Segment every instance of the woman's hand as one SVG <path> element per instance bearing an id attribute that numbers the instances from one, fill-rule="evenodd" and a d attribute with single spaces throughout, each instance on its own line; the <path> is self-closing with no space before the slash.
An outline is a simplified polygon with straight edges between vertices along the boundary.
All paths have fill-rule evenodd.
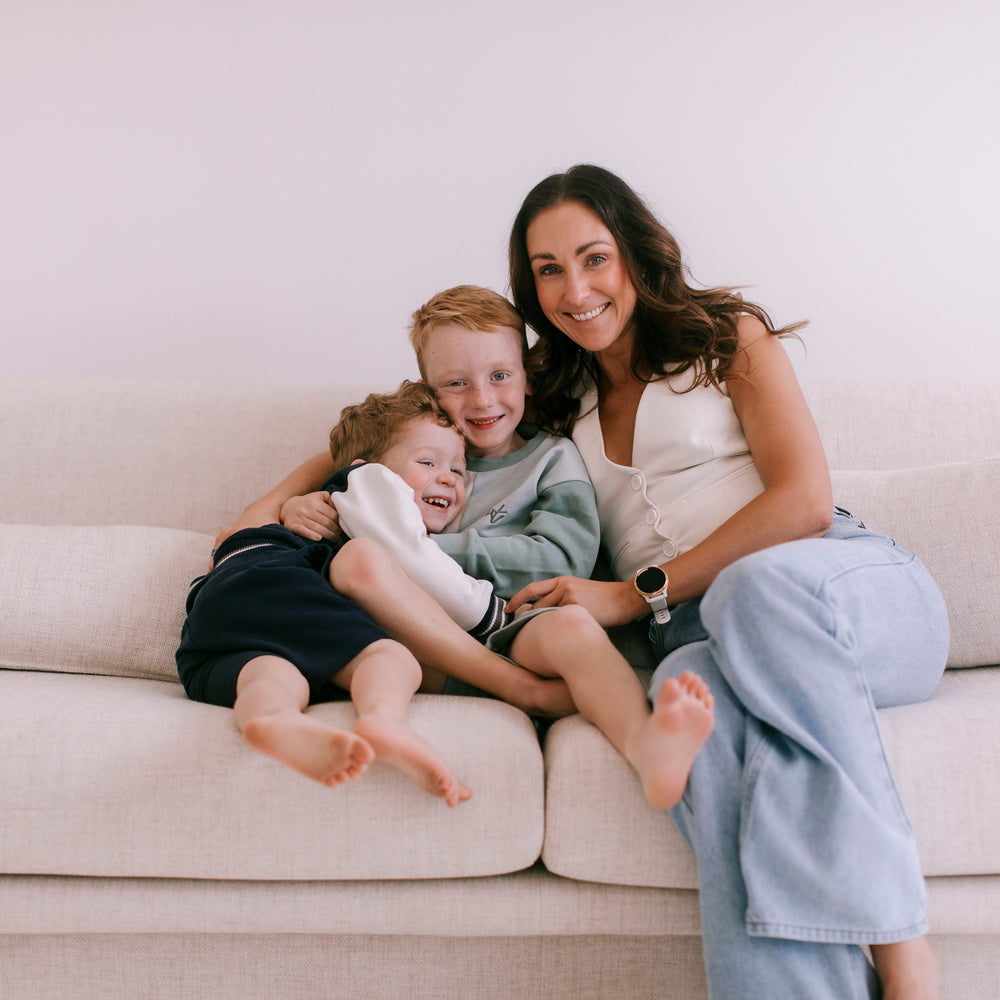
<path id="1" fill-rule="evenodd" d="M 281 523 L 298 535 L 313 541 L 327 540 L 336 541 L 342 534 L 339 523 L 339 516 L 328 492 L 318 491 L 302 496 L 292 497 L 285 501 L 281 508 L 280 515 Z"/>
<path id="2" fill-rule="evenodd" d="M 508 611 L 516 613 L 518 609 L 526 606 L 535 608 L 552 607 L 575 604 L 585 607 L 596 621 L 605 628 L 629 623 L 647 613 L 648 609 L 631 583 L 597 581 L 565 576 L 530 583 L 508 601 Z"/>

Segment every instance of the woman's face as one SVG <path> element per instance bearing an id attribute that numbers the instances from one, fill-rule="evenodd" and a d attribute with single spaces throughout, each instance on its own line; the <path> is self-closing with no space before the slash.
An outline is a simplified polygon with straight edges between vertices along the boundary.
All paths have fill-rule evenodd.
<path id="1" fill-rule="evenodd" d="M 619 355 L 627 361 L 631 354 L 636 293 L 614 238 L 596 214 L 581 203 L 570 201 L 540 212 L 529 224 L 526 235 L 527 251 L 541 308 L 552 324 L 582 348 L 610 360 Z"/>

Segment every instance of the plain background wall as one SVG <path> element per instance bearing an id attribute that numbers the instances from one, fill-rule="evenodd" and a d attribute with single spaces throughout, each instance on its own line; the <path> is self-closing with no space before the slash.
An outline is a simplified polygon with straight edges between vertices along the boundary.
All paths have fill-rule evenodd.
<path id="1" fill-rule="evenodd" d="M 1000 7 L 995 0 L 846 0 L 833 6 L 793 0 L 595 0 L 413 3 L 402 0 L 0 0 L 0 303 L 4 377 L 395 381 L 416 373 L 404 335 L 409 312 L 440 288 L 469 281 L 506 291 L 505 239 L 521 199 L 535 182 L 578 161 L 597 162 L 619 173 L 645 196 L 681 241 L 694 277 L 702 284 L 740 284 L 781 323 L 808 317 L 807 350 L 789 348 L 800 370 L 811 375 L 996 377 L 1000 199 Z"/>

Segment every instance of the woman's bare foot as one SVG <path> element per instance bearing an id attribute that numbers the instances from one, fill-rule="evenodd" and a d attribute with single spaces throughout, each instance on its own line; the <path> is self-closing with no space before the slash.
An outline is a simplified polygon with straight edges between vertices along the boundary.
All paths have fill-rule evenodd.
<path id="1" fill-rule="evenodd" d="M 454 807 L 470 798 L 472 794 L 470 790 L 459 783 L 449 767 L 439 755 L 406 724 L 371 715 L 358 718 L 353 731 L 374 748 L 376 758 L 398 769 L 431 795 L 444 798 L 449 807 Z"/>
<path id="2" fill-rule="evenodd" d="M 938 982 L 937 962 L 926 936 L 892 944 L 871 946 L 873 964 L 883 989 L 883 1000 L 941 1000 Z"/>
<path id="3" fill-rule="evenodd" d="M 648 802 L 656 809 L 669 809 L 678 803 L 683 795 L 695 756 L 714 728 L 714 699 L 704 681 L 688 670 L 677 679 L 668 678 L 661 687 L 651 714 L 639 738 L 635 763 Z"/>
<path id="4" fill-rule="evenodd" d="M 247 722 L 243 730 L 244 739 L 254 749 L 283 763 L 304 775 L 329 787 L 333 787 L 360 776 L 375 757 L 374 749 L 365 739 L 350 731 L 333 729 L 300 712 L 281 712 L 256 717 Z"/>

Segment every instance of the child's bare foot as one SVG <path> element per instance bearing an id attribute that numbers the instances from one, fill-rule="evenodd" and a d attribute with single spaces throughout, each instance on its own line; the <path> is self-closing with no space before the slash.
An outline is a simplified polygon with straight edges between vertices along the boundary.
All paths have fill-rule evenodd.
<path id="1" fill-rule="evenodd" d="M 248 721 L 243 730 L 243 736 L 251 747 L 291 767 L 300 773 L 329 787 L 334 787 L 361 775 L 375 756 L 372 746 L 363 738 L 348 730 L 336 730 L 322 724 L 300 712 L 282 712 L 257 717 Z"/>
<path id="2" fill-rule="evenodd" d="M 405 723 L 400 723 L 371 715 L 358 718 L 354 731 L 374 748 L 375 757 L 396 768 L 405 774 L 431 795 L 444 798 L 450 808 L 470 799 L 472 792 L 458 782 L 451 770 L 441 757 Z"/>
<path id="3" fill-rule="evenodd" d="M 695 756 L 714 728 L 714 699 L 703 680 L 688 670 L 675 679 L 668 677 L 658 693 L 656 703 L 639 739 L 635 764 L 648 802 L 656 809 L 668 809 L 676 805 L 683 795 Z"/>
<path id="4" fill-rule="evenodd" d="M 942 1000 L 938 985 L 937 962 L 926 936 L 892 944 L 871 946 L 873 963 L 883 989 L 883 1000 Z"/>

